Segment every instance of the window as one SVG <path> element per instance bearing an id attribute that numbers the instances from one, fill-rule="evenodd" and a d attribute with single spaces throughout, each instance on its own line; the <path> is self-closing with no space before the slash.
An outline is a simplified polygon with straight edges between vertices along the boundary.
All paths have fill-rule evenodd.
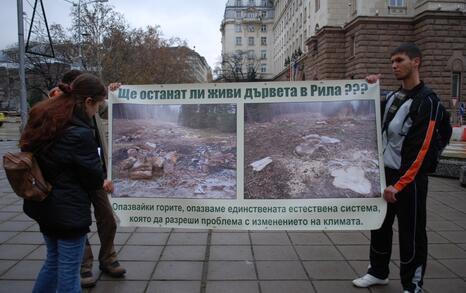
<path id="1" fill-rule="evenodd" d="M 253 46 L 254 44 L 254 37 L 248 37 L 248 44 L 249 46 Z"/>
<path id="2" fill-rule="evenodd" d="M 236 37 L 236 45 L 242 45 L 242 37 Z"/>
<path id="3" fill-rule="evenodd" d="M 461 89 L 461 73 L 459 72 L 453 72 L 452 75 L 452 97 L 460 97 Z"/>
<path id="4" fill-rule="evenodd" d="M 266 59 L 267 57 L 267 53 L 266 52 L 268 51 L 264 50 L 261 50 L 261 59 Z"/>
<path id="5" fill-rule="evenodd" d="M 267 7 L 267 0 L 262 0 L 261 3 L 261 5 L 265 7 L 266 5 Z"/>
<path id="6" fill-rule="evenodd" d="M 265 73 L 267 71 L 267 67 L 266 64 L 261 64 L 261 73 Z"/>
<path id="7" fill-rule="evenodd" d="M 247 55 L 250 60 L 255 58 L 255 54 L 253 50 L 249 50 Z"/>
<path id="8" fill-rule="evenodd" d="M 250 32 L 254 32 L 255 30 L 255 29 L 254 25 L 250 24 L 249 26 L 248 24 L 248 31 Z"/>
<path id="9" fill-rule="evenodd" d="M 242 31 L 241 26 L 241 24 L 235 24 L 235 32 L 241 32 Z"/>
<path id="10" fill-rule="evenodd" d="M 261 25 L 261 32 L 266 32 L 267 30 L 267 25 L 263 25 L 265 24 Z"/>
<path id="11" fill-rule="evenodd" d="M 315 12 L 317 12 L 320 8 L 320 0 L 315 0 Z"/>
<path id="12" fill-rule="evenodd" d="M 261 16 L 263 19 L 266 18 L 267 14 L 267 11 L 261 11 Z"/>
<path id="13" fill-rule="evenodd" d="M 236 6 L 242 6 L 242 0 L 236 0 Z"/>
<path id="14" fill-rule="evenodd" d="M 267 45 L 267 38 L 265 37 L 261 37 L 261 45 Z"/>
<path id="15" fill-rule="evenodd" d="M 389 0 L 389 7 L 405 7 L 406 5 L 405 6 L 405 1 L 403 0 Z"/>
<path id="16" fill-rule="evenodd" d="M 249 6 L 255 6 L 255 0 L 249 0 Z"/>
<path id="17" fill-rule="evenodd" d="M 236 11 L 236 18 L 241 18 L 242 14 L 242 12 L 240 11 Z"/>

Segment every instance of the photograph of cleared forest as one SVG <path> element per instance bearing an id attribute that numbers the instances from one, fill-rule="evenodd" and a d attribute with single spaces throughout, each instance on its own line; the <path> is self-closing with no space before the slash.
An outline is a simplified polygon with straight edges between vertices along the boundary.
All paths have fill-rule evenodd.
<path id="1" fill-rule="evenodd" d="M 277 103 L 245 104 L 244 171 L 244 199 L 299 199 L 322 198 L 363 198 L 380 197 L 380 176 L 379 172 L 375 109 L 374 101 L 362 100 L 353 100 L 349 101 L 336 101 L 293 103 Z"/>
<path id="2" fill-rule="evenodd" d="M 236 198 L 236 118 L 236 104 L 182 105 L 159 105 L 115 104 L 113 108 L 112 141 L 112 177 L 115 188 L 114 197 L 196 198 L 231 199 Z"/>

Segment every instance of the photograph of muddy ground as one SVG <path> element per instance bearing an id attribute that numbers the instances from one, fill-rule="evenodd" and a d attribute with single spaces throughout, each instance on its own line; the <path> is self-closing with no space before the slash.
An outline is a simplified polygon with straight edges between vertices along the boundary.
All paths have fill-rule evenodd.
<path id="1" fill-rule="evenodd" d="M 375 102 L 364 100 L 343 101 L 291 103 L 245 104 L 244 171 L 244 199 L 251 199 L 356 198 L 381 197 L 376 135 Z"/>
<path id="2" fill-rule="evenodd" d="M 113 108 L 113 125 L 112 172 L 115 189 L 113 197 L 132 197 L 232 199 L 236 198 L 236 148 L 236 105 L 228 104 L 194 105 L 155 105 L 115 104 Z"/>

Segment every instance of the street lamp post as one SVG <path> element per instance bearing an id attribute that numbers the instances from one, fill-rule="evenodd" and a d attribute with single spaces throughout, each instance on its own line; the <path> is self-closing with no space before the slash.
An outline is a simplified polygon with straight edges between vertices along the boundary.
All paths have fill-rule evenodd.
<path id="1" fill-rule="evenodd" d="M 65 1 L 72 4 L 73 6 L 77 6 L 78 12 L 78 49 L 79 69 L 82 70 L 83 68 L 82 45 L 82 41 L 81 22 L 81 5 L 85 5 L 93 3 L 104 3 L 109 1 L 107 0 L 95 0 L 85 1 L 83 2 L 80 0 L 77 3 L 70 0 L 63 0 Z"/>

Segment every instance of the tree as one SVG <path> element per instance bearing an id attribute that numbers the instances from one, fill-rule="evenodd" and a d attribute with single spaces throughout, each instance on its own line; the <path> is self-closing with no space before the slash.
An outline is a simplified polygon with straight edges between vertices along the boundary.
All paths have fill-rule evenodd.
<path id="1" fill-rule="evenodd" d="M 262 77 L 258 73 L 258 69 L 260 65 L 260 61 L 255 55 L 253 51 L 243 51 L 239 50 L 234 53 L 228 53 L 222 55 L 220 63 L 215 69 L 215 73 L 218 80 L 224 80 L 228 82 L 253 81 L 259 80 Z"/>

